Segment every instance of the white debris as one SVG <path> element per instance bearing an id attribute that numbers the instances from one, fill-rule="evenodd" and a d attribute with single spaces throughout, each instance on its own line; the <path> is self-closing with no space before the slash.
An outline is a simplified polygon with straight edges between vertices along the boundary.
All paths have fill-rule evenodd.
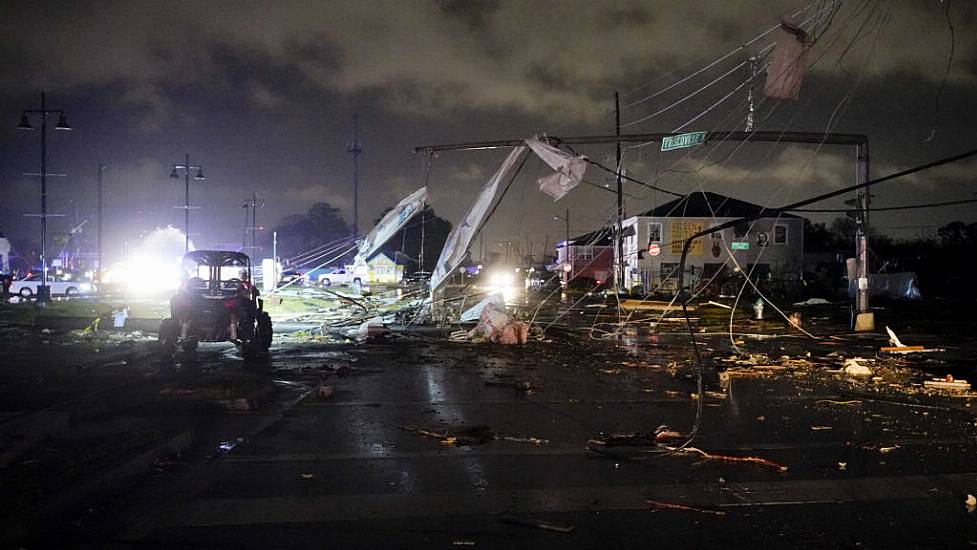
<path id="1" fill-rule="evenodd" d="M 862 377 L 871 376 L 872 372 L 869 367 L 861 363 L 864 359 L 856 357 L 844 360 L 843 372 L 849 376 L 858 377 Z"/>
<path id="2" fill-rule="evenodd" d="M 823 298 L 810 298 L 808 300 L 792 304 L 796 306 L 817 305 L 825 305 L 831 303 Z"/>
<path id="3" fill-rule="evenodd" d="M 478 321 L 483 310 L 490 305 L 495 309 L 501 311 L 505 311 L 505 300 L 503 294 L 500 292 L 491 295 L 479 302 L 474 306 L 462 313 L 460 317 L 460 322 L 474 322 Z"/>
<path id="4" fill-rule="evenodd" d="M 894 347 L 908 347 L 902 343 L 894 332 L 887 326 L 885 328 L 887 333 L 888 333 L 890 345 Z"/>

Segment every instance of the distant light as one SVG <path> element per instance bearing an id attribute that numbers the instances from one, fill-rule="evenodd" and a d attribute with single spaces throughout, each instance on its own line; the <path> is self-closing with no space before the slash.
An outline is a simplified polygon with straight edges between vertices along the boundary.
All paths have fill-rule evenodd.
<path id="1" fill-rule="evenodd" d="M 33 127 L 30 122 L 26 114 L 22 114 L 22 117 L 18 127 L 19 130 L 33 130 Z"/>
<path id="2" fill-rule="evenodd" d="M 563 268 L 565 272 L 568 272 L 572 271 L 572 266 L 570 263 L 566 263 Z"/>
<path id="3" fill-rule="evenodd" d="M 194 179 L 198 180 L 202 180 L 206 179 L 202 171 L 202 168 L 199 168 L 197 173 L 194 178 Z"/>
<path id="4" fill-rule="evenodd" d="M 64 113 L 61 113 L 58 121 L 55 127 L 56 130 L 73 130 L 68 124 Z"/>

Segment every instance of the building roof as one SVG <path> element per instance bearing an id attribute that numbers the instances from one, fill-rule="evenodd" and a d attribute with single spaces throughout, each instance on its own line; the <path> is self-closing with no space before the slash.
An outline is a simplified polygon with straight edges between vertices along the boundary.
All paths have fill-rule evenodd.
<path id="1" fill-rule="evenodd" d="M 643 217 L 670 217 L 735 218 L 762 215 L 766 207 L 712 192 L 694 192 L 685 196 L 663 204 L 639 215 Z M 798 216 L 783 212 L 780 217 L 793 218 L 798 218 Z"/>
<path id="2" fill-rule="evenodd" d="M 570 243 L 571 246 L 613 246 L 613 236 L 614 232 L 612 228 L 608 227 L 604 227 L 595 231 L 571 238 Z M 562 248 L 567 243 L 564 241 L 557 243 L 556 248 Z"/>

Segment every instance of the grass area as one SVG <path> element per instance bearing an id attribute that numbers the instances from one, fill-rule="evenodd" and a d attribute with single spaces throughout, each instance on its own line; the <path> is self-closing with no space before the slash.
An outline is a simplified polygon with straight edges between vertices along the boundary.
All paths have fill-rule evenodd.
<path id="1" fill-rule="evenodd" d="M 287 295 L 272 295 L 263 297 L 264 303 L 264 310 L 273 316 L 295 315 L 314 312 L 320 309 L 331 308 L 336 307 L 339 303 L 339 299 L 333 297 L 305 295 L 301 296 Z"/>
<path id="2" fill-rule="evenodd" d="M 129 316 L 133 318 L 152 319 L 164 318 L 169 316 L 169 305 L 167 300 L 143 300 L 136 302 L 132 301 L 127 304 L 120 299 L 110 299 L 103 301 L 80 299 L 65 300 L 56 298 L 43 309 L 36 308 L 34 302 L 24 302 L 15 304 L 0 302 L 0 322 L 25 325 L 33 325 L 37 319 L 61 317 L 86 318 L 110 317 L 113 311 L 121 309 L 126 304 L 129 308 Z"/>
<path id="3" fill-rule="evenodd" d="M 20 303 L 16 304 L 0 303 L 0 321 L 15 324 L 21 324 L 32 325 L 38 317 L 74 317 L 93 318 L 110 315 L 112 310 L 112 305 L 86 300 L 55 300 L 42 309 L 35 308 L 34 303 Z"/>

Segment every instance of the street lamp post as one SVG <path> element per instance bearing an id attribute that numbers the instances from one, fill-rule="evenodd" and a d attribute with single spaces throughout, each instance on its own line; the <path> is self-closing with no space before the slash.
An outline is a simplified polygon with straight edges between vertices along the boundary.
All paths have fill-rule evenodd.
<path id="1" fill-rule="evenodd" d="M 189 252 L 189 240 L 190 232 L 189 228 L 190 214 L 189 187 L 190 175 L 190 171 L 196 168 L 197 172 L 193 179 L 202 180 L 206 179 L 203 174 L 201 166 L 194 166 L 190 164 L 190 157 L 188 152 L 185 157 L 184 165 L 174 164 L 170 176 L 172 178 L 179 178 L 178 170 L 182 169 L 185 173 L 185 203 L 184 207 L 185 213 L 185 252 Z"/>
<path id="2" fill-rule="evenodd" d="M 102 281 L 101 273 L 103 269 L 102 243 L 103 229 L 103 173 L 107 168 L 103 163 L 99 162 L 98 167 L 97 192 L 97 220 L 98 224 L 97 235 L 97 254 L 96 263 L 97 267 L 94 271 L 95 282 L 100 284 Z"/>
<path id="3" fill-rule="evenodd" d="M 41 182 L 41 246 L 42 280 L 37 292 L 36 301 L 38 306 L 43 307 L 50 299 L 50 288 L 48 284 L 48 270 L 46 248 L 47 225 L 46 220 L 47 216 L 46 159 L 46 140 L 47 118 L 48 114 L 58 114 L 59 118 L 55 130 L 72 130 L 66 120 L 64 110 L 58 109 L 47 109 L 45 92 L 41 91 L 41 109 L 28 109 L 22 110 L 22 117 L 17 129 L 24 130 L 34 130 L 27 114 L 40 114 L 41 120 L 41 170 L 40 174 Z"/>

